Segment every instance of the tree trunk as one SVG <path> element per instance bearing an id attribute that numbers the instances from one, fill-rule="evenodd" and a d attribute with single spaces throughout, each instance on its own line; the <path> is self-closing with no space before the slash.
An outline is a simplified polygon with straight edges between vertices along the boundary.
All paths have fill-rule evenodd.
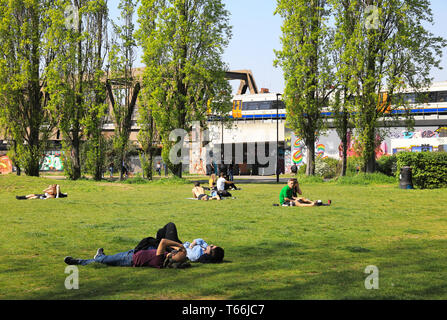
<path id="1" fill-rule="evenodd" d="M 308 139 L 306 142 L 307 154 L 306 165 L 306 175 L 308 176 L 315 175 L 315 137 Z"/>

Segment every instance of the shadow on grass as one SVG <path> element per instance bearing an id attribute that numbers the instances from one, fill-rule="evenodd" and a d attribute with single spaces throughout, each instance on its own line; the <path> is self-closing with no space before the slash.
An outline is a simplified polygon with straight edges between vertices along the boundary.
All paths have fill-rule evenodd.
<path id="1" fill-rule="evenodd" d="M 262 241 L 258 245 L 233 247 L 227 260 L 220 264 L 208 264 L 192 263 L 191 268 L 180 270 L 171 269 L 161 270 L 149 268 L 109 267 L 97 264 L 86 266 L 79 266 L 80 278 L 80 290 L 65 290 L 64 285 L 65 274 L 50 279 L 59 283 L 53 283 L 51 288 L 24 293 L 24 299 L 58 300 L 63 299 L 84 299 L 88 300 L 103 299 L 200 299 L 209 297 L 240 300 L 249 299 L 275 300 L 338 299 L 429 299 L 447 297 L 447 285 L 434 281 L 433 276 L 444 279 L 446 275 L 442 273 L 447 262 L 447 255 L 437 256 L 435 252 L 429 251 L 444 245 L 444 240 L 432 240 L 420 246 L 415 246 L 410 242 L 404 244 L 398 241 L 383 250 L 366 250 L 360 247 L 343 247 L 326 256 L 320 252 L 314 253 L 315 248 L 291 241 L 283 242 Z M 365 290 L 365 280 L 368 275 L 363 272 L 367 265 L 376 263 L 380 270 L 380 290 Z M 62 270 L 67 266 L 62 263 L 54 267 Z"/>

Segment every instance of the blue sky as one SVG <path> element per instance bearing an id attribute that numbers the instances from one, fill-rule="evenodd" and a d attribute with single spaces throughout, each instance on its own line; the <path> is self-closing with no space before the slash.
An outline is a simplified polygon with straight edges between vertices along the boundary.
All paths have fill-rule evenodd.
<path id="1" fill-rule="evenodd" d="M 281 47 L 280 41 L 282 21 L 280 17 L 272 15 L 276 7 L 276 0 L 224 0 L 231 15 L 230 19 L 230 23 L 233 27 L 233 36 L 225 52 L 223 58 L 231 70 L 247 69 L 252 70 L 258 88 L 268 88 L 272 92 L 277 92 L 282 93 L 284 89 L 284 83 L 282 69 L 273 67 L 273 61 L 275 57 L 273 49 L 279 50 Z M 434 25 L 429 27 L 429 30 L 437 36 L 441 36 L 447 39 L 447 0 L 431 0 L 434 20 Z M 432 75 L 435 81 L 447 81 L 447 48 L 445 48 L 442 63 L 444 70 L 432 70 Z M 117 8 L 119 0 L 109 0 L 110 11 L 113 18 L 118 15 Z M 239 85 L 238 81 L 231 81 L 232 86 L 236 89 Z M 136 64 L 140 64 L 138 60 Z"/>

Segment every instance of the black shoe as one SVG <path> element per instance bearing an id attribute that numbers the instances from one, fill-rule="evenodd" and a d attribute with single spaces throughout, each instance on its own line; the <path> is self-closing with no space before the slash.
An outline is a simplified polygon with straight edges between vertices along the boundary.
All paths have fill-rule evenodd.
<path id="1" fill-rule="evenodd" d="M 100 256 L 104 255 L 104 250 L 103 248 L 99 248 L 97 251 L 96 255 L 94 256 L 94 260 L 95 259 Z"/>
<path id="2" fill-rule="evenodd" d="M 26 196 L 16 196 L 16 199 L 19 200 L 26 200 L 27 199 Z"/>
<path id="3" fill-rule="evenodd" d="M 69 265 L 78 265 L 79 263 L 78 259 L 75 259 L 70 256 L 68 256 L 64 258 L 64 262 Z"/>

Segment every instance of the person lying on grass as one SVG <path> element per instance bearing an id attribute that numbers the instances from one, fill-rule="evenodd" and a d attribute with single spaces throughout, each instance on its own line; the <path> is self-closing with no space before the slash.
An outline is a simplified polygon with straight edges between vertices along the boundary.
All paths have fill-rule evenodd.
<path id="1" fill-rule="evenodd" d="M 198 199 L 199 200 L 207 201 L 211 199 L 213 199 L 220 200 L 220 196 L 216 193 L 218 192 L 213 190 L 211 192 L 211 196 L 207 195 L 205 192 L 204 188 L 202 187 L 201 186 L 199 182 L 195 182 L 194 184 L 194 188 L 192 189 L 193 197 Z"/>
<path id="2" fill-rule="evenodd" d="M 16 199 L 20 200 L 33 199 L 40 199 L 61 198 L 69 196 L 65 193 L 62 193 L 58 184 L 51 184 L 53 185 L 49 185 L 49 187 L 44 190 L 43 189 L 43 194 L 31 194 L 24 196 L 16 196 Z"/>
<path id="3" fill-rule="evenodd" d="M 303 197 L 297 197 L 298 194 L 302 196 L 302 192 L 299 187 L 298 182 L 296 178 L 290 178 L 286 186 L 282 188 L 279 197 L 280 201 L 280 205 L 285 206 L 296 206 L 305 207 L 316 206 L 320 204 L 316 201 L 312 201 Z M 294 190 L 297 193 L 294 197 Z"/>
<path id="4" fill-rule="evenodd" d="M 176 226 L 174 223 L 170 222 L 162 228 L 158 230 L 156 238 L 148 237 L 141 240 L 134 250 L 138 251 L 156 247 L 162 238 L 172 240 L 178 243 L 183 243 L 183 245 L 186 249 L 187 258 L 192 262 L 211 263 L 217 263 L 222 262 L 224 255 L 224 249 L 214 245 L 209 245 L 202 239 L 195 239 L 192 243 L 188 242 L 183 242 L 179 240 Z"/>
<path id="5" fill-rule="evenodd" d="M 157 248 L 151 248 L 144 250 L 137 250 L 133 249 L 125 252 L 118 253 L 114 255 L 105 255 L 103 248 L 99 248 L 93 259 L 75 259 L 70 256 L 64 257 L 64 262 L 69 265 L 87 265 L 95 262 L 105 264 L 111 266 L 145 267 L 162 268 L 170 267 L 179 268 L 189 267 L 189 265 L 186 261 L 186 249 L 181 243 L 163 238 L 160 241 Z M 168 253 L 168 249 L 172 250 Z"/>

